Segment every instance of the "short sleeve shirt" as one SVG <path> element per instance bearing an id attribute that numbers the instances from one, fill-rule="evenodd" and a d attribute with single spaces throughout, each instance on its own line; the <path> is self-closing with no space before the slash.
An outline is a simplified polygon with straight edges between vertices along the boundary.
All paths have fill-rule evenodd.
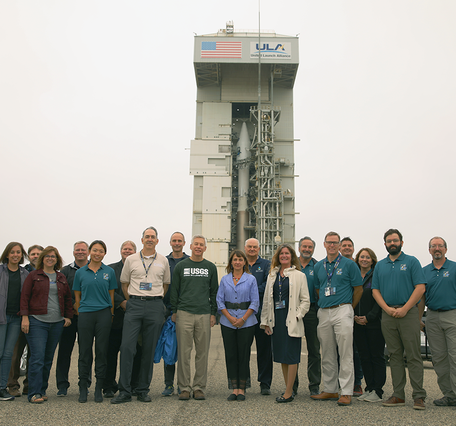
<path id="1" fill-rule="evenodd" d="M 309 295 L 311 303 L 315 303 L 317 300 L 316 294 L 315 283 L 314 266 L 317 262 L 313 259 L 311 259 L 309 263 L 308 263 L 304 269 L 301 265 L 301 272 L 302 272 L 306 275 Z"/>
<path id="2" fill-rule="evenodd" d="M 73 291 L 81 291 L 81 298 L 79 312 L 95 312 L 112 306 L 109 290 L 113 290 L 117 289 L 117 282 L 114 270 L 110 267 L 102 263 L 98 271 L 94 272 L 86 265 L 76 271 L 73 284 Z"/>
<path id="3" fill-rule="evenodd" d="M 413 256 L 407 255 L 403 252 L 395 261 L 391 261 L 389 256 L 378 262 L 375 268 L 372 283 L 372 289 L 379 290 L 386 304 L 390 306 L 402 305 L 406 304 L 414 290 L 416 285 L 421 284 L 426 284 L 426 280 L 420 262 Z"/>
<path id="4" fill-rule="evenodd" d="M 328 262 L 327 258 L 323 259 L 314 266 L 314 287 L 319 290 L 319 299 L 318 304 L 320 308 L 325 308 L 345 303 L 353 303 L 353 287 L 362 286 L 363 282 L 359 268 L 354 261 L 341 256 L 339 263 L 335 269 L 337 258 L 332 262 Z M 326 288 L 328 287 L 332 288 L 331 294 L 327 295 Z M 332 272 L 332 275 L 329 287 L 328 276 Z M 325 260 L 326 262 L 326 270 L 325 267 Z"/>
<path id="5" fill-rule="evenodd" d="M 156 252 L 152 257 L 147 258 L 145 257 L 141 258 L 141 252 L 130 255 L 125 261 L 120 278 L 121 283 L 129 283 L 128 294 L 136 296 L 148 296 L 163 297 L 164 293 L 164 285 L 169 285 L 171 280 L 170 277 L 170 269 L 168 261 L 166 257 Z M 140 283 L 150 283 L 150 286 Z M 145 270 L 148 270 L 147 275 Z"/>
<path id="6" fill-rule="evenodd" d="M 430 310 L 451 310 L 456 309 L 456 262 L 447 259 L 440 269 L 435 268 L 434 264 L 431 263 L 423 268 L 424 275 L 427 282 L 426 289 L 426 304 Z"/>

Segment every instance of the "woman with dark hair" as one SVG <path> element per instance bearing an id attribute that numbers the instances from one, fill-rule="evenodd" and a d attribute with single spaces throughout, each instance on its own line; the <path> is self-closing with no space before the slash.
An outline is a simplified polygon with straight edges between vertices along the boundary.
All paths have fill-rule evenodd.
<path id="1" fill-rule="evenodd" d="M 282 244 L 278 248 L 272 259 L 270 272 L 267 281 L 264 295 L 260 326 L 268 335 L 272 335 L 274 361 L 282 364 L 282 370 L 287 390 L 275 400 L 280 403 L 286 403 L 294 400 L 293 386 L 297 372 L 297 365 L 300 361 L 301 347 L 301 339 L 304 335 L 304 327 L 303 318 L 309 309 L 310 303 L 306 276 L 301 271 L 301 265 L 294 249 L 289 244 Z"/>
<path id="2" fill-rule="evenodd" d="M 64 263 L 56 247 L 48 246 L 41 252 L 36 264 L 36 269 L 29 274 L 25 280 L 21 296 L 20 309 L 20 315 L 22 315 L 22 330 L 26 335 L 30 350 L 30 354 L 28 374 L 29 383 L 28 400 L 32 403 L 41 403 L 47 400 L 46 392 L 48 385 L 48 381 L 55 351 L 64 327 L 70 326 L 73 313 L 71 291 L 64 275 L 59 271 Z"/>
<path id="3" fill-rule="evenodd" d="M 88 382 L 92 366 L 93 357 L 92 346 L 95 337 L 95 375 L 97 380 L 94 395 L 95 402 L 103 402 L 102 388 L 105 377 L 107 364 L 107 352 L 114 308 L 114 291 L 118 288 L 114 270 L 102 263 L 107 251 L 105 243 L 100 240 L 96 240 L 89 245 L 90 262 L 76 271 L 73 286 L 76 309 L 79 313 L 78 326 L 79 357 L 78 361 L 79 383 L 79 403 L 87 402 Z"/>
<path id="4" fill-rule="evenodd" d="M 13 396 L 9 394 L 6 388 L 11 365 L 12 356 L 16 342 L 20 333 L 20 318 L 18 315 L 20 308 L 20 297 L 23 284 L 28 274 L 27 270 L 19 265 L 25 262 L 26 253 L 22 244 L 15 242 L 11 242 L 5 248 L 0 258 L 0 361 L 0 401 L 14 400 Z"/>
<path id="5" fill-rule="evenodd" d="M 375 300 L 372 295 L 372 279 L 377 258 L 374 252 L 368 248 L 363 248 L 356 255 L 355 261 L 359 268 L 363 279 L 363 293 L 359 303 L 354 310 L 354 338 L 360 358 L 366 384 L 365 393 L 357 399 L 369 402 L 378 402 L 382 401 L 383 389 L 386 379 L 386 365 L 384 357 L 384 351 L 385 343 L 381 329 L 381 309 Z"/>
<path id="6" fill-rule="evenodd" d="M 225 353 L 225 357 L 228 379 L 228 388 L 234 390 L 228 398 L 229 401 L 245 401 L 245 389 L 250 387 L 250 372 L 249 367 L 251 347 L 257 322 L 255 315 L 259 307 L 259 294 L 256 280 L 249 272 L 247 259 L 243 251 L 235 250 L 231 253 L 226 269 L 227 273 L 221 280 L 216 299 L 218 308 L 222 315 L 220 321 Z"/>

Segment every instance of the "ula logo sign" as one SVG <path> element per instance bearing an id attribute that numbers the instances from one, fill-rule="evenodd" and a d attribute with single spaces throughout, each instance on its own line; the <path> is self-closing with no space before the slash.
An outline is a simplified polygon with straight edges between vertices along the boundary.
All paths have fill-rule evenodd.
<path id="1" fill-rule="evenodd" d="M 261 58 L 280 59 L 291 59 L 291 43 L 287 42 L 284 43 L 270 42 L 259 43 L 255 42 L 250 42 L 250 58 L 258 58 L 258 55 L 261 54 Z"/>

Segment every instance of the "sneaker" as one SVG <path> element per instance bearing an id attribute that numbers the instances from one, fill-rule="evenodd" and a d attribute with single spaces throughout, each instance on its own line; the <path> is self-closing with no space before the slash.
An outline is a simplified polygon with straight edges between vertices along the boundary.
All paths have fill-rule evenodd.
<path id="1" fill-rule="evenodd" d="M 354 397 L 358 397 L 362 395 L 363 395 L 362 385 L 355 385 L 353 391 L 353 395 Z"/>
<path id="2" fill-rule="evenodd" d="M 162 391 L 162 396 L 169 396 L 173 395 L 174 391 L 174 386 L 170 385 L 172 386 L 166 386 L 163 392 Z"/>
<path id="3" fill-rule="evenodd" d="M 365 391 L 367 392 L 363 393 L 364 394 L 358 397 L 358 401 L 362 401 L 373 392 L 375 391 Z"/>
<path id="4" fill-rule="evenodd" d="M 398 398 L 394 396 L 391 396 L 388 400 L 384 401 L 382 405 L 385 406 L 391 407 L 400 406 L 404 406 L 405 404 L 405 400 Z"/>
<path id="5" fill-rule="evenodd" d="M 185 390 L 181 391 L 181 392 L 179 396 L 179 400 L 189 400 L 190 398 L 190 393 L 188 391 Z"/>
<path id="6" fill-rule="evenodd" d="M 20 388 L 8 388 L 8 393 L 12 396 L 17 397 L 21 397 L 21 393 L 19 389 Z"/>
<path id="7" fill-rule="evenodd" d="M 61 388 L 63 389 L 59 389 L 57 393 L 57 397 L 63 397 L 67 396 L 67 389 Z"/>
<path id="8" fill-rule="evenodd" d="M 8 393 L 9 392 L 5 389 L 0 389 L 0 401 L 11 401 L 15 399 L 15 397 Z"/>
<path id="9" fill-rule="evenodd" d="M 414 403 L 413 408 L 417 410 L 425 410 L 425 406 L 424 399 L 422 398 L 416 398 L 414 401 Z"/>
<path id="10" fill-rule="evenodd" d="M 205 400 L 205 396 L 203 392 L 204 391 L 202 391 L 198 389 L 193 392 L 193 398 L 196 400 Z"/>
<path id="11" fill-rule="evenodd" d="M 364 398 L 364 401 L 369 402 L 375 403 L 376 402 L 381 402 L 382 400 L 383 399 L 379 397 L 375 391 L 371 391 L 368 396 Z"/>
<path id="12" fill-rule="evenodd" d="M 433 403 L 437 406 L 456 406 L 456 399 L 445 396 L 441 398 L 434 400 Z"/>

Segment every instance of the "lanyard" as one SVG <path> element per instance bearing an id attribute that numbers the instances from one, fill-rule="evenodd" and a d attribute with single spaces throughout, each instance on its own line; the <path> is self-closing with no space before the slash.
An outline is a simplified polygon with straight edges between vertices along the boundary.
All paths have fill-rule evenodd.
<path id="1" fill-rule="evenodd" d="M 327 261 L 327 258 L 325 258 L 324 263 L 324 267 L 327 274 L 327 283 L 326 287 L 331 287 L 331 281 L 334 273 L 339 265 L 342 255 L 339 253 L 338 257 L 336 258 L 336 262 L 332 271 L 329 273 L 326 265 Z"/>
<path id="2" fill-rule="evenodd" d="M 142 262 L 144 268 L 146 273 L 146 279 L 148 274 L 148 273 L 155 260 L 157 256 L 157 252 L 156 251 L 154 258 L 153 256 L 152 261 L 150 265 L 146 269 L 145 261 L 144 263 L 144 258 L 142 254 L 142 251 L 140 251 L 140 255 Z"/>
<path id="3" fill-rule="evenodd" d="M 278 274 L 279 280 L 279 301 L 282 301 L 282 284 L 283 282 L 280 274 L 280 270 Z M 283 280 L 287 279 L 286 278 L 284 275 Z"/>

